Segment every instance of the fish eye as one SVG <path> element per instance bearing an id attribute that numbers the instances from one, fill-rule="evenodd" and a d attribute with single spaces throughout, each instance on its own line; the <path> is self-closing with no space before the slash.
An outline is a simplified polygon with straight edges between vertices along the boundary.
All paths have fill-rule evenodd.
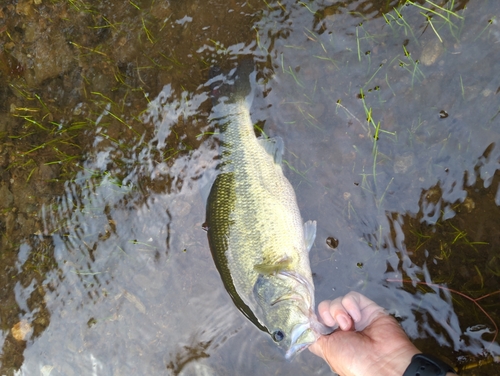
<path id="1" fill-rule="evenodd" d="M 284 333 L 280 330 L 276 330 L 272 333 L 272 337 L 275 342 L 281 342 L 284 338 L 285 337 Z"/>

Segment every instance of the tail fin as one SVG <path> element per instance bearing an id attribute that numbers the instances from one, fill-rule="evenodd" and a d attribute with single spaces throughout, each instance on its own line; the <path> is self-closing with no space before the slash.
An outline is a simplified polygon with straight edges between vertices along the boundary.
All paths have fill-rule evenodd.
<path id="1" fill-rule="evenodd" d="M 235 103 L 242 100 L 246 100 L 251 102 L 251 95 L 253 91 L 253 87 L 252 83 L 254 83 L 256 74 L 254 62 L 250 59 L 245 59 L 240 62 L 237 68 L 231 70 L 228 74 L 224 74 L 220 68 L 220 67 L 215 66 L 210 69 L 209 76 L 209 81 L 212 99 L 212 103 L 214 106 L 220 103 Z"/>

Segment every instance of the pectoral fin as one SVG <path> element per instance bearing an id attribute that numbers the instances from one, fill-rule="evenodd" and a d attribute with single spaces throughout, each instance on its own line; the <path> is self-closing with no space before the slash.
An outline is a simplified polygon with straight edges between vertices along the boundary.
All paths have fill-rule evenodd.
<path id="1" fill-rule="evenodd" d="M 254 270 L 258 273 L 264 275 L 268 275 L 275 274 L 288 269 L 290 265 L 291 261 L 291 259 L 290 258 L 286 258 L 276 263 L 266 263 L 258 264 L 254 265 Z"/>

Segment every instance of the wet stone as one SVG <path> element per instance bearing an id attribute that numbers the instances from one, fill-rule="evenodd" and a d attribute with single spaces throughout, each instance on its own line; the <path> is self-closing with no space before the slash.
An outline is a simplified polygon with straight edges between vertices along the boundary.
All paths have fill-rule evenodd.
<path id="1" fill-rule="evenodd" d="M 406 173 L 408 170 L 413 164 L 413 156 L 411 155 L 405 155 L 403 156 L 399 156 L 395 158 L 394 168 L 394 172 L 397 173 Z"/>
<path id="2" fill-rule="evenodd" d="M 16 13 L 22 16 L 29 16 L 32 14 L 33 10 L 32 3 L 31 5 L 31 0 L 21 0 L 17 3 L 16 8 Z"/>
<path id="3" fill-rule="evenodd" d="M 463 205 L 463 207 L 467 213 L 471 213 L 475 207 L 475 203 L 473 199 L 469 197 L 466 197 L 462 205 Z"/>
<path id="4" fill-rule="evenodd" d="M 319 119 L 324 114 L 325 110 L 325 106 L 321 103 L 316 103 L 309 111 L 311 116 L 315 119 Z"/>
<path id="5" fill-rule="evenodd" d="M 42 31 L 39 23 L 31 22 L 32 23 L 27 23 L 24 29 L 24 34 L 25 42 L 28 43 L 32 43 L 34 42 L 43 35 L 43 29 Z"/>
<path id="6" fill-rule="evenodd" d="M 25 213 L 21 213 L 18 215 L 17 222 L 18 224 L 21 228 L 26 229 L 34 230 L 35 228 L 35 221 L 31 218 L 29 218 Z"/>
<path id="7" fill-rule="evenodd" d="M 26 76 L 29 86 L 35 86 L 47 79 L 61 75 L 67 71 L 71 66 L 73 62 L 74 56 L 67 43 L 62 36 L 56 34 L 45 38 L 40 38 L 34 46 L 34 50 L 30 53 L 33 57 L 33 69 Z"/>
<path id="8" fill-rule="evenodd" d="M 445 110 L 441 110 L 439 114 L 439 117 L 442 119 L 444 119 L 448 117 L 449 115 Z"/>
<path id="9" fill-rule="evenodd" d="M 444 51 L 443 45 L 438 39 L 434 39 L 426 44 L 423 50 L 420 58 L 420 62 L 424 65 L 429 66 L 435 63 L 440 56 L 441 56 Z"/>
<path id="10" fill-rule="evenodd" d="M 326 239 L 326 243 L 328 247 L 332 249 L 336 249 L 337 248 L 339 244 L 339 240 L 333 237 L 329 237 Z"/>
<path id="11" fill-rule="evenodd" d="M 6 209 L 11 207 L 14 203 L 14 197 L 13 195 L 5 184 L 0 185 L 0 209 Z"/>
<path id="12" fill-rule="evenodd" d="M 16 207 L 18 208 L 20 212 L 29 212 L 28 208 L 27 210 L 28 205 L 36 203 L 41 204 L 40 197 L 35 193 L 34 188 L 35 184 L 28 184 L 22 179 L 14 179 L 12 186 L 11 191 L 15 193 L 14 199 Z"/>
<path id="13" fill-rule="evenodd" d="M 188 202 L 178 200 L 173 203 L 172 209 L 178 217 L 184 217 L 188 215 L 191 211 L 191 206 Z"/>
<path id="14" fill-rule="evenodd" d="M 50 375 L 52 371 L 55 367 L 51 365 L 44 365 L 40 370 L 40 374 L 43 376 L 48 376 Z"/>
<path id="15" fill-rule="evenodd" d="M 32 331 L 32 327 L 28 321 L 22 320 L 14 325 L 12 329 L 12 334 L 14 338 L 18 341 L 24 341 L 31 335 Z"/>
<path id="16" fill-rule="evenodd" d="M 60 166 L 55 164 L 48 165 L 42 164 L 39 169 L 39 178 L 44 181 L 48 181 L 54 179 L 55 179 L 59 176 L 60 170 Z"/>

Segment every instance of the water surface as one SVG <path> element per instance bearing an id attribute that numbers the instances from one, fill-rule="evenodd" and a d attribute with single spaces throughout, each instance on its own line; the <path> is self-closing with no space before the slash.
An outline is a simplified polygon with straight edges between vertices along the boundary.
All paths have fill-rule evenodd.
<path id="1" fill-rule="evenodd" d="M 285 139 L 285 171 L 295 189 L 304 220 L 318 220 L 318 235 L 310 256 L 318 302 L 356 290 L 377 301 L 398 318 L 406 332 L 421 350 L 440 355 L 469 375 L 492 374 L 498 367 L 500 348 L 498 343 L 500 267 L 499 245 L 500 203 L 500 58 L 499 4 L 493 0 L 417 2 L 377 1 L 134 1 L 76 1 L 8 2 L 0 9 L 0 169 L 1 291 L 0 366 L 2 374 L 87 375 L 156 374 L 189 375 L 329 375 L 332 371 L 319 359 L 305 350 L 290 364 L 272 341 L 241 315 L 225 291 L 210 254 L 203 226 L 205 212 L 204 193 L 215 170 L 217 150 L 216 130 L 210 119 L 208 71 L 213 64 L 228 70 L 243 59 L 252 58 L 258 71 L 259 88 L 252 109 L 252 119 L 268 135 Z"/>

